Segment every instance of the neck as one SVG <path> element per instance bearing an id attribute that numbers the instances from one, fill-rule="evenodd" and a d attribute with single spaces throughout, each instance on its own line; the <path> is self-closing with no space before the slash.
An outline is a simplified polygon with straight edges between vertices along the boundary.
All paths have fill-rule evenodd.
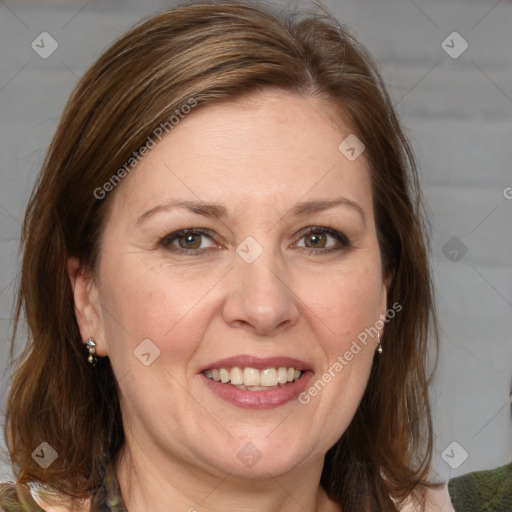
<path id="1" fill-rule="evenodd" d="M 160 452 L 141 451 L 138 446 L 126 444 L 121 451 L 116 463 L 116 475 L 121 489 L 123 501 L 128 512 L 139 512 L 149 510 L 153 512 L 168 512 L 170 503 L 173 510 L 180 510 L 184 512 L 208 512 L 220 510 L 227 512 L 242 510 L 246 512 L 295 512 L 300 509 L 317 512 L 340 512 L 339 505 L 329 499 L 319 482 L 323 465 L 323 458 L 283 475 L 261 479 L 243 479 L 224 474 L 201 470 L 182 460 L 171 460 Z"/>

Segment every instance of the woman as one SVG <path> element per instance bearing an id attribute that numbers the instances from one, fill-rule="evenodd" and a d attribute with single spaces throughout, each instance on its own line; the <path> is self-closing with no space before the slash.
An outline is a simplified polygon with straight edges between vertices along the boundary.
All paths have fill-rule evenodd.
<path id="1" fill-rule="evenodd" d="M 187 510 L 342 511 L 452 510 L 446 488 L 431 483 L 432 427 L 428 396 L 427 337 L 430 326 L 438 343 L 414 160 L 379 75 L 366 51 L 329 17 L 277 15 L 269 8 L 240 2 L 202 2 L 174 8 L 139 25 L 116 42 L 82 78 L 65 109 L 27 211 L 23 233 L 24 253 L 17 314 L 24 310 L 30 330 L 29 343 L 16 372 L 9 398 L 6 437 L 18 483 L 3 485 L 4 509 L 22 505 L 47 510 Z"/>

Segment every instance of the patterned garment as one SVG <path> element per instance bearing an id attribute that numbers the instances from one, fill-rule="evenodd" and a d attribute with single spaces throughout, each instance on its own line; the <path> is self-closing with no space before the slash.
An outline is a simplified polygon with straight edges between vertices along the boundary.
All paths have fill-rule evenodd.
<path id="1" fill-rule="evenodd" d="M 48 488 L 35 483 L 31 483 L 27 485 L 9 483 L 0 484 L 0 512 L 45 512 L 36 502 L 33 496 L 39 496 L 44 502 L 50 502 L 47 497 L 52 495 Z M 127 512 L 121 497 L 120 488 L 114 473 L 110 472 L 105 479 L 101 487 L 91 500 L 90 512 Z M 427 493 L 427 503 L 426 512 L 454 512 L 446 484 L 441 484 L 437 490 L 432 490 Z M 410 501 L 401 508 L 401 512 L 417 512 L 418 508 Z M 496 508 L 498 509 L 478 509 L 479 512 L 512 512 L 512 509 Z M 467 509 L 457 509 L 457 512 L 462 512 Z M 470 508 L 466 511 L 478 510 Z"/>
<path id="2" fill-rule="evenodd" d="M 0 512 L 45 512 L 37 503 L 34 497 L 47 502 L 51 503 L 51 496 L 55 494 L 47 487 L 34 482 L 26 484 L 18 484 L 11 482 L 0 483 Z M 114 474 L 110 473 L 105 479 L 102 485 L 98 491 L 92 498 L 90 512 L 126 512 L 121 496 L 120 489 L 116 478 Z"/>
<path id="3" fill-rule="evenodd" d="M 494 469 L 474 472 L 455 478 L 449 482 L 449 490 L 453 504 L 457 512 L 512 512 L 512 462 L 508 464 Z"/>

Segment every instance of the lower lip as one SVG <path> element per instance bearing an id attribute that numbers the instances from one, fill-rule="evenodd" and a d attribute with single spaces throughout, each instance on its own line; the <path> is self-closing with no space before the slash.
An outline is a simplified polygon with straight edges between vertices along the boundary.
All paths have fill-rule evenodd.
<path id="1" fill-rule="evenodd" d="M 267 409 L 279 407 L 291 401 L 295 400 L 306 387 L 313 375 L 312 371 L 308 370 L 303 372 L 299 380 L 279 388 L 266 391 L 254 391 L 242 390 L 230 384 L 226 384 L 210 379 L 201 373 L 200 375 L 204 380 L 207 386 L 220 398 L 233 404 L 238 407 L 248 409 Z"/>

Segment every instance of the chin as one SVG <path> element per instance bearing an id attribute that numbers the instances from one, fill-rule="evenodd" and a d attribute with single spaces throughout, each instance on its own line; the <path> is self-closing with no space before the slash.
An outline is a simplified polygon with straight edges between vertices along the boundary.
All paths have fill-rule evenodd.
<path id="1" fill-rule="evenodd" d="M 218 456 L 212 455 L 211 446 L 208 452 L 207 463 L 221 472 L 234 478 L 247 479 L 263 479 L 288 473 L 304 462 L 305 456 L 304 446 L 289 446 L 288 441 L 271 442 L 263 436 L 251 442 L 246 435 L 243 440 L 237 441 L 231 440 L 229 449 L 225 444 L 214 451 Z"/>

